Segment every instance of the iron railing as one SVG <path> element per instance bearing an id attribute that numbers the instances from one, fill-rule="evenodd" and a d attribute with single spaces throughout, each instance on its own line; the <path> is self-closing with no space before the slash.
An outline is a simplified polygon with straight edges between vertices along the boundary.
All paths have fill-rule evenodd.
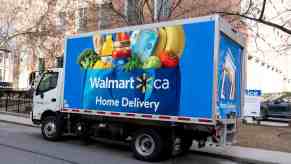
<path id="1" fill-rule="evenodd" d="M 5 112 L 13 112 L 20 113 L 29 114 L 32 109 L 32 92 L 28 90 L 23 90 L 5 89 L 0 89 L 0 111 Z"/>

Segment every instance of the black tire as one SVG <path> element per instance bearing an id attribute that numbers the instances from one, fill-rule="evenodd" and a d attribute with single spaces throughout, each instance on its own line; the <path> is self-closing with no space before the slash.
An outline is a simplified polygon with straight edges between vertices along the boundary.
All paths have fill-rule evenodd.
<path id="1" fill-rule="evenodd" d="M 269 112 L 268 108 L 263 106 L 263 108 L 262 106 L 260 110 L 261 114 L 262 120 L 267 120 L 268 116 L 268 112 L 269 114 L 268 110 Z"/>
<path id="2" fill-rule="evenodd" d="M 61 139 L 63 125 L 63 121 L 61 119 L 57 119 L 57 117 L 55 116 L 49 116 L 45 118 L 44 119 L 41 126 L 42 136 L 43 134 L 44 139 L 51 141 L 57 141 Z"/>
<path id="3" fill-rule="evenodd" d="M 133 138 L 130 145 L 133 152 L 134 157 L 140 160 L 144 161 L 148 161 L 152 162 L 154 161 L 158 161 L 162 159 L 165 146 L 165 142 L 163 140 L 162 136 L 156 131 L 152 129 L 144 129 L 137 131 L 133 136 Z"/>
<path id="4" fill-rule="evenodd" d="M 88 123 L 80 121 L 79 124 L 81 124 L 82 128 L 83 128 L 82 131 L 77 132 L 77 134 L 80 138 L 84 145 L 88 145 L 93 142 L 92 138 L 91 138 L 93 134 L 93 131 L 89 128 L 92 126 Z"/>
<path id="5" fill-rule="evenodd" d="M 181 153 L 179 154 L 183 155 L 189 152 L 190 149 L 192 145 L 193 141 L 193 139 L 189 137 L 182 137 L 181 140 Z"/>

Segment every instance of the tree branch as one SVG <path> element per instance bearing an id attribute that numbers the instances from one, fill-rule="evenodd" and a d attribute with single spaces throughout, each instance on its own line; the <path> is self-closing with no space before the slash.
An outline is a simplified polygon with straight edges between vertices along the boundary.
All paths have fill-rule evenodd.
<path id="1" fill-rule="evenodd" d="M 242 14 L 245 15 L 249 13 L 251 8 L 252 8 L 253 4 L 253 1 L 251 0 L 249 0 L 249 4 L 247 10 Z"/>
<path id="2" fill-rule="evenodd" d="M 259 18 L 257 19 L 262 20 L 263 20 L 264 12 L 265 12 L 266 0 L 264 0 L 262 6 L 261 12 Z"/>
<path id="3" fill-rule="evenodd" d="M 123 21 L 128 25 L 130 25 L 130 23 L 125 15 L 120 12 L 114 8 L 114 4 L 113 6 L 112 2 L 109 4 L 108 4 L 111 10 L 121 18 L 122 18 Z"/>
<path id="4" fill-rule="evenodd" d="M 164 3 L 164 0 L 161 0 L 161 5 L 159 7 L 157 16 L 157 20 L 159 23 L 160 19 L 161 13 Z"/>
<path id="5" fill-rule="evenodd" d="M 179 7 L 180 5 L 181 4 L 183 0 L 179 0 L 174 4 L 176 5 L 172 5 L 174 6 L 170 9 L 170 12 L 168 16 L 169 19 L 171 17 L 173 12 L 177 9 L 178 5 Z"/>
<path id="6" fill-rule="evenodd" d="M 146 4 L 145 0 L 143 0 L 139 3 L 141 3 L 140 7 L 139 11 L 140 9 L 140 14 L 139 14 L 141 22 L 139 23 L 142 24 L 145 22 L 144 12 L 144 8 Z"/>
<path id="7" fill-rule="evenodd" d="M 151 21 L 154 22 L 155 21 L 154 18 L 155 20 L 154 15 L 154 11 L 153 7 L 152 9 L 148 0 L 144 1 L 146 2 L 146 5 L 150 12 L 151 16 Z"/>
<path id="8" fill-rule="evenodd" d="M 269 26 L 274 27 L 286 33 L 291 35 L 291 29 L 289 29 L 281 25 L 279 25 L 275 23 L 268 21 L 267 21 L 263 19 L 256 18 L 245 15 L 239 14 L 241 13 L 237 13 L 225 12 L 221 11 L 219 12 L 215 12 L 219 14 L 234 16 L 237 16 L 247 19 L 258 22 L 259 23 L 261 23 Z"/>

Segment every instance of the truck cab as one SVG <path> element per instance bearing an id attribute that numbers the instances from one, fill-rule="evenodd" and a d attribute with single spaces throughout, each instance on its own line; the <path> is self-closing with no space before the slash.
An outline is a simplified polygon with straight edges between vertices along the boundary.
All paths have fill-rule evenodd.
<path id="1" fill-rule="evenodd" d="M 47 71 L 40 75 L 40 79 L 36 81 L 36 86 L 34 90 L 33 97 L 33 108 L 31 116 L 31 118 L 34 124 L 40 124 L 44 117 L 46 117 L 50 115 L 55 115 L 57 114 L 55 113 L 60 111 L 62 106 L 63 78 L 63 69 L 61 68 L 56 68 Z"/>

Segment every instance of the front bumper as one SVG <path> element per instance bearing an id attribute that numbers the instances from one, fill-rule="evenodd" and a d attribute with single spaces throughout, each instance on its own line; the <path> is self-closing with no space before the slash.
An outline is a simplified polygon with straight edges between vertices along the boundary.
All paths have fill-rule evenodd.
<path id="1" fill-rule="evenodd" d="M 39 119 L 34 119 L 33 114 L 33 112 L 30 112 L 30 119 L 31 119 L 33 124 L 38 125 L 42 124 L 41 123 L 41 120 Z"/>

